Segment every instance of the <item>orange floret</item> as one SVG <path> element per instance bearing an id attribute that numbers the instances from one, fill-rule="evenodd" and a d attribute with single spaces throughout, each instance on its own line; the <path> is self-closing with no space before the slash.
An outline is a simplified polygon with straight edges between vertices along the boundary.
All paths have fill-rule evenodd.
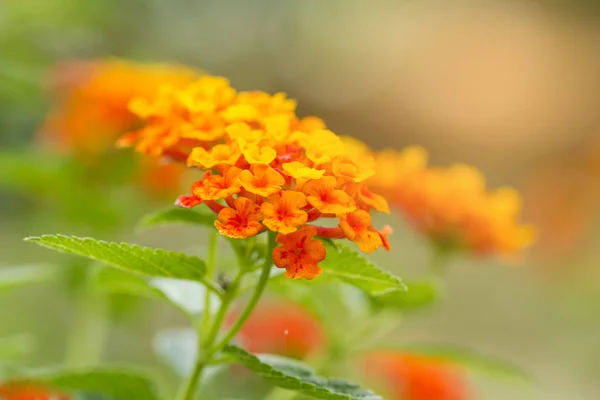
<path id="1" fill-rule="evenodd" d="M 296 231 L 298 227 L 306 223 L 307 219 L 307 213 L 301 209 L 307 204 L 306 197 L 301 192 L 289 191 L 285 191 L 269 196 L 266 202 L 261 205 L 261 210 L 264 216 L 263 224 L 271 230 L 279 233 L 288 234 Z"/>
<path id="2" fill-rule="evenodd" d="M 224 208 L 219 212 L 217 221 L 215 221 L 215 226 L 223 236 L 226 236 L 231 238 L 242 239 L 254 236 L 261 230 L 262 226 L 259 222 L 262 218 L 260 210 L 252 200 L 242 197 L 238 197 L 234 203 L 235 208 Z"/>
<path id="3" fill-rule="evenodd" d="M 285 276 L 294 279 L 312 279 L 318 276 L 322 271 L 318 264 L 326 258 L 326 251 L 323 243 L 312 238 L 317 234 L 316 228 L 310 226 L 286 235 L 280 233 L 275 240 L 282 245 L 275 248 L 273 252 L 273 258 L 274 262 L 277 267 L 286 269 Z"/>

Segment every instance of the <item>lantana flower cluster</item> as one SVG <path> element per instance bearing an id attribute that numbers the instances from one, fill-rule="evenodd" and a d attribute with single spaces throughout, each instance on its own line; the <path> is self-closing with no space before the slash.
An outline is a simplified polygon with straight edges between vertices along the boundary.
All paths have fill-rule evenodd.
<path id="1" fill-rule="evenodd" d="M 376 159 L 377 172 L 368 182 L 370 186 L 386 196 L 392 206 L 400 210 L 412 225 L 439 244 L 446 247 L 467 249 L 476 254 L 512 255 L 533 243 L 535 234 L 532 226 L 519 224 L 521 209 L 521 199 L 519 193 L 513 188 L 505 187 L 494 190 L 487 190 L 485 179 L 481 172 L 472 166 L 461 164 L 456 164 L 449 167 L 428 167 L 428 156 L 425 150 L 419 147 L 408 147 L 400 152 L 389 150 L 377 154 Z"/>
<path id="2" fill-rule="evenodd" d="M 223 236 L 239 239 L 249 238 L 268 230 L 277 233 L 273 259 L 277 267 L 286 269 L 285 276 L 296 279 L 313 279 L 321 273 L 320 262 L 326 258 L 326 248 L 317 238 L 341 239 L 346 238 L 356 243 L 362 251 L 370 253 L 380 247 L 390 248 L 386 237 L 390 229 L 377 230 L 371 223 L 372 210 L 389 212 L 386 199 L 370 191 L 365 182 L 375 173 L 375 161 L 366 146 L 354 139 L 343 138 L 328 130 L 321 119 L 314 117 L 299 118 L 295 113 L 296 103 L 281 92 L 273 95 L 259 91 L 237 92 L 224 77 L 204 76 L 182 89 L 166 85 L 157 96 L 134 98 L 130 104 L 130 110 L 145 122 L 142 128 L 123 136 L 117 143 L 122 146 L 134 146 L 138 152 L 180 161 L 204 171 L 202 177 L 192 185 L 190 194 L 179 197 L 177 204 L 184 207 L 193 207 L 204 204 L 216 214 L 215 226 Z"/>

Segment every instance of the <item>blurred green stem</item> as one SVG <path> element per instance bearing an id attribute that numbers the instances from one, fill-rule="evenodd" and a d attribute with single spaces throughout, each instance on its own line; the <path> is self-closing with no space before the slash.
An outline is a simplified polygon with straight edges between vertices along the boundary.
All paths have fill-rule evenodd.
<path id="1" fill-rule="evenodd" d="M 73 365 L 93 365 L 97 364 L 101 361 L 104 344 L 108 327 L 107 320 L 108 305 L 106 300 L 103 296 L 95 294 L 89 282 L 91 277 L 88 272 L 86 278 L 85 285 L 79 288 L 76 297 L 76 307 L 74 323 L 71 331 L 67 346 L 66 363 Z"/>
<path id="2" fill-rule="evenodd" d="M 207 269 L 206 276 L 208 280 L 212 280 L 214 275 L 216 254 L 217 249 L 218 245 L 218 237 L 219 235 L 217 231 L 210 232 L 208 248 L 207 265 Z M 205 293 L 204 315 L 202 329 L 205 333 L 209 328 L 211 315 L 210 311 L 211 307 L 211 292 L 207 289 Z"/>
<path id="3" fill-rule="evenodd" d="M 183 385 L 177 397 L 178 400 L 193 400 L 202 377 L 203 372 L 206 366 L 212 364 L 217 358 L 218 354 L 235 336 L 243 326 L 252 313 L 263 293 L 269 280 L 270 272 L 273 263 L 272 256 L 272 251 L 275 245 L 275 234 L 268 231 L 268 242 L 267 251 L 259 280 L 247 305 L 229 330 L 220 341 L 216 345 L 215 343 L 222 328 L 225 318 L 230 307 L 239 294 L 239 288 L 243 278 L 249 271 L 246 267 L 246 260 L 242 259 L 239 260 L 239 270 L 237 275 L 227 289 L 223 297 L 218 311 L 211 324 L 210 329 L 205 336 L 198 332 L 198 351 L 197 360 L 191 375 Z"/>

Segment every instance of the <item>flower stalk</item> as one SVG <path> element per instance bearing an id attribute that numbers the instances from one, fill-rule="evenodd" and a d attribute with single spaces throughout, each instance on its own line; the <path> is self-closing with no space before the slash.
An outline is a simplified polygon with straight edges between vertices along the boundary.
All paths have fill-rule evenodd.
<path id="1" fill-rule="evenodd" d="M 241 329 L 256 307 L 266 288 L 269 278 L 271 268 L 273 264 L 272 251 L 275 246 L 275 233 L 269 232 L 267 236 L 267 249 L 259 280 L 249 301 L 244 309 L 221 340 L 217 341 L 230 307 L 240 294 L 239 288 L 243 279 L 249 271 L 245 260 L 239 257 L 239 269 L 237 275 L 227 289 L 222 299 L 221 304 L 212 322 L 209 317 L 205 317 L 198 332 L 198 351 L 197 360 L 190 376 L 181 388 L 178 400 L 190 400 L 194 398 L 206 366 L 214 364 L 223 359 L 219 357 L 220 351 L 230 342 Z M 209 262 L 207 270 L 213 273 L 217 241 L 211 238 L 209 246 Z M 205 299 L 205 316 L 210 305 L 209 295 Z M 207 334 L 203 335 L 203 328 Z"/>

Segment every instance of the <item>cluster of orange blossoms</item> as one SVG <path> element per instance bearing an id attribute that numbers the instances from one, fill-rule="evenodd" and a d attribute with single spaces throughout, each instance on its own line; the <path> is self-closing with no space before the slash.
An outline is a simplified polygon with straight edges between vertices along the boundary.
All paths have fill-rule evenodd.
<path id="1" fill-rule="evenodd" d="M 125 147 L 134 146 L 137 152 L 179 161 L 204 170 L 203 177 L 192 185 L 191 194 L 179 197 L 177 204 L 186 208 L 204 204 L 218 215 L 214 225 L 222 235 L 232 238 L 249 238 L 267 230 L 276 232 L 278 245 L 273 252 L 274 264 L 286 270 L 285 276 L 297 279 L 313 279 L 321 273 L 319 263 L 326 258 L 325 245 L 314 237 L 337 239 L 347 238 L 357 244 L 363 252 L 371 252 L 380 247 L 390 248 L 386 236 L 391 229 L 376 230 L 371 223 L 371 210 L 389 212 L 386 200 L 370 191 L 365 182 L 375 173 L 374 159 L 363 144 L 355 140 L 338 136 L 326 128 L 322 120 L 314 117 L 298 118 L 295 112 L 296 103 L 281 93 L 272 95 L 259 91 L 237 92 L 224 77 L 204 76 L 183 89 L 165 85 L 156 96 L 139 96 L 131 101 L 130 110 L 146 123 L 142 128 L 121 137 L 118 144 Z M 319 222 L 328 219 L 336 222 L 323 227 Z"/>
<path id="2" fill-rule="evenodd" d="M 51 74 L 49 85 L 57 104 L 40 129 L 38 139 L 43 143 L 64 152 L 77 156 L 86 163 L 93 163 L 114 146 L 115 139 L 122 133 L 135 127 L 140 121 L 129 109 L 129 103 L 135 96 L 151 96 L 158 92 L 160 87 L 167 84 L 177 87 L 183 87 L 198 78 L 200 73 L 182 66 L 157 64 L 140 64 L 117 59 L 107 60 L 68 61 L 58 65 Z M 166 184 L 170 188 L 179 188 L 178 182 L 184 170 L 180 165 L 163 163 L 150 157 L 142 159 L 138 182 L 151 193 L 164 192 Z M 160 181 L 160 191 L 156 186 Z"/>
<path id="3" fill-rule="evenodd" d="M 409 147 L 400 152 L 391 150 L 379 153 L 376 158 L 377 173 L 367 182 L 373 189 L 386 196 L 392 206 L 401 210 L 410 223 L 437 243 L 445 247 L 465 248 L 477 254 L 493 254 L 508 255 L 513 254 L 532 244 L 535 234 L 532 226 L 518 224 L 521 210 L 521 200 L 518 192 L 511 188 L 501 188 L 491 191 L 487 189 L 484 176 L 476 168 L 462 164 L 458 164 L 445 168 L 428 166 L 428 159 L 426 151 L 419 147 Z"/>
<path id="4" fill-rule="evenodd" d="M 70 400 L 72 397 L 66 395 L 57 393 L 40 384 L 25 382 L 9 382 L 11 383 L 0 384 L 0 399 L 5 400 Z"/>

